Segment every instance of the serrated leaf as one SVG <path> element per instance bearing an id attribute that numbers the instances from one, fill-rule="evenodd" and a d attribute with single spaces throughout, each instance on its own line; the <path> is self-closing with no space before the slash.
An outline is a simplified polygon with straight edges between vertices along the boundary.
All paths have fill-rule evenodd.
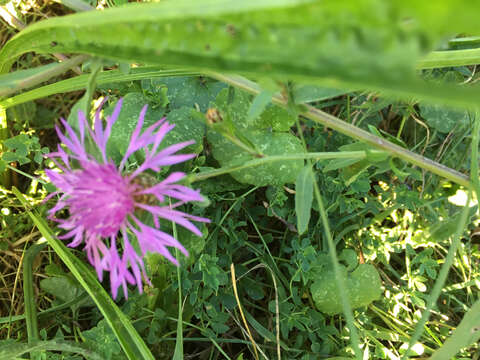
<path id="1" fill-rule="evenodd" d="M 344 266 L 341 265 L 341 272 L 346 284 L 346 288 L 350 304 L 353 309 L 368 305 L 373 301 L 379 299 L 381 294 L 381 281 L 378 273 L 374 266 L 369 264 L 360 264 L 355 271 L 349 274 Z M 330 315 L 338 314 L 342 312 L 342 303 L 334 274 L 332 270 L 322 272 L 318 275 L 317 279 L 311 286 L 311 291 L 314 302 L 319 310 Z"/>
<path id="2" fill-rule="evenodd" d="M 311 210 L 313 198 L 313 175 L 311 167 L 307 164 L 300 172 L 296 180 L 295 192 L 295 209 L 297 217 L 297 225 L 298 231 L 300 235 L 304 233 L 308 228 L 308 224 L 310 219 L 311 214 Z"/>

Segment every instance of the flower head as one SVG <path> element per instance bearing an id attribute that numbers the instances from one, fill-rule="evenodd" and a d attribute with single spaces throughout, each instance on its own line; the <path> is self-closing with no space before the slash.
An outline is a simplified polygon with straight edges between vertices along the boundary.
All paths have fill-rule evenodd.
<path id="1" fill-rule="evenodd" d="M 164 219 L 182 226 L 201 237 L 201 232 L 191 221 L 208 222 L 208 219 L 198 217 L 176 210 L 177 207 L 191 201 L 203 201 L 200 192 L 177 183 L 186 175 L 180 172 L 173 172 L 162 181 L 153 185 L 144 179 L 150 176 L 147 171 L 158 172 L 161 167 L 183 162 L 194 157 L 194 154 L 177 154 L 178 151 L 193 143 L 193 141 L 179 143 L 159 150 L 159 146 L 166 135 L 175 126 L 162 119 L 141 132 L 147 107 L 142 108 L 136 127 L 131 136 L 126 152 L 118 166 L 106 155 L 106 146 L 113 126 L 119 115 L 123 103 L 119 100 L 111 116 L 107 116 L 105 129 L 100 118 L 100 108 L 95 115 L 94 131 L 89 127 L 85 115 L 80 111 L 78 115 L 79 135 L 63 118 L 61 121 L 65 129 L 65 134 L 56 126 L 57 133 L 68 152 L 59 144 L 58 151 L 48 154 L 63 173 L 47 170 L 47 175 L 58 190 L 48 197 L 61 194 L 55 206 L 49 210 L 49 217 L 59 223 L 59 227 L 67 231 L 60 239 L 73 239 L 67 246 L 76 247 L 83 243 L 89 262 L 94 266 L 101 282 L 104 270 L 109 272 L 113 298 L 116 298 L 119 286 L 123 287 L 125 296 L 127 296 L 127 284 L 136 284 L 142 293 L 142 278 L 149 283 L 143 261 L 146 252 L 157 252 L 178 266 L 178 262 L 169 251 L 168 247 L 175 247 L 188 256 L 187 250 L 172 236 L 160 230 L 160 219 Z M 129 173 L 125 170 L 129 157 L 139 150 L 145 151 L 145 161 L 137 168 Z M 85 138 L 87 132 L 100 152 L 97 157 L 88 153 Z M 139 211 L 148 211 L 153 218 L 154 227 L 142 223 L 138 215 Z M 54 213 L 67 208 L 70 214 L 67 219 L 56 218 Z M 138 245 L 136 251 L 132 242 L 135 238 Z"/>

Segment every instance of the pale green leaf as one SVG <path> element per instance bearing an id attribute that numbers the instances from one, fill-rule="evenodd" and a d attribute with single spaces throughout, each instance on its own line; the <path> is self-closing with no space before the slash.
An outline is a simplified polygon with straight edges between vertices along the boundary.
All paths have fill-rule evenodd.
<path id="1" fill-rule="evenodd" d="M 299 234 L 303 234 L 308 228 L 308 224 L 310 220 L 312 203 L 313 199 L 313 173 L 311 168 L 308 164 L 300 172 L 296 180 L 295 192 L 295 207 L 297 218 L 297 226 Z"/>

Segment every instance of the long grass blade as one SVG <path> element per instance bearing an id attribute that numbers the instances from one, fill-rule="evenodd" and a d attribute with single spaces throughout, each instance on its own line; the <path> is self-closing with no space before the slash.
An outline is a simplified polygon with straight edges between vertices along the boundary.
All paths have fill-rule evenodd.
<path id="1" fill-rule="evenodd" d="M 28 214 L 48 243 L 62 260 L 78 281 L 91 297 L 107 321 L 127 356 L 131 360 L 154 360 L 153 356 L 143 340 L 139 335 L 128 318 L 124 315 L 98 281 L 95 275 L 81 260 L 74 256 L 66 246 L 58 238 L 54 236 L 52 231 L 43 219 L 31 209 L 27 201 L 21 193 L 15 187 L 12 190 L 22 204 L 27 210 Z"/>

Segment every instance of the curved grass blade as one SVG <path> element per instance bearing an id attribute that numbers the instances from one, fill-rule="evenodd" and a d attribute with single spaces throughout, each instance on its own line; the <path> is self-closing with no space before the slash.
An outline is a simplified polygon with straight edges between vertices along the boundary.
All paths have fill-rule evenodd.
<path id="1" fill-rule="evenodd" d="M 464 316 L 463 319 L 459 325 L 453 332 L 451 336 L 446 340 L 442 347 L 435 351 L 429 360 L 436 360 L 451 359 L 463 348 L 477 342 L 480 338 L 480 301 L 477 301 Z"/>
<path id="2" fill-rule="evenodd" d="M 56 63 L 45 65 L 30 69 L 16 71 L 8 74 L 0 75 L 0 97 L 7 96 L 23 89 L 37 85 L 55 76 L 59 75 L 80 64 L 88 58 L 88 56 L 80 55 L 61 63 Z"/>
<path id="3" fill-rule="evenodd" d="M 52 340 L 48 341 L 36 341 L 32 343 L 20 343 L 14 342 L 10 344 L 0 347 L 0 359 L 18 359 L 20 356 L 29 352 L 42 351 L 61 351 L 74 353 L 82 355 L 88 360 L 103 360 L 104 358 L 95 352 L 76 343 L 57 340 Z"/>
<path id="4" fill-rule="evenodd" d="M 117 306 L 109 295 L 98 281 L 95 274 L 81 261 L 71 253 L 69 249 L 57 238 L 53 234 L 51 230 L 44 220 L 37 215 L 34 210 L 31 210 L 27 201 L 21 193 L 16 188 L 12 188 L 12 190 L 22 204 L 27 210 L 28 214 L 43 236 L 69 269 L 78 281 L 95 302 L 97 306 L 104 316 L 118 340 L 129 360 L 155 360 L 150 351 L 129 320 Z"/>
<path id="5" fill-rule="evenodd" d="M 0 101 L 0 107 L 5 109 L 27 102 L 55 94 L 79 90 L 84 89 L 90 75 L 85 74 L 44 86 L 38 88 Z M 191 70 L 177 69 L 167 70 L 151 66 L 153 67 L 142 67 L 131 69 L 130 73 L 126 74 L 118 70 L 113 70 L 102 72 L 97 76 L 96 81 L 97 85 L 103 85 L 113 83 L 155 78 L 159 77 L 182 76 L 190 76 L 199 75 L 199 73 Z"/>

